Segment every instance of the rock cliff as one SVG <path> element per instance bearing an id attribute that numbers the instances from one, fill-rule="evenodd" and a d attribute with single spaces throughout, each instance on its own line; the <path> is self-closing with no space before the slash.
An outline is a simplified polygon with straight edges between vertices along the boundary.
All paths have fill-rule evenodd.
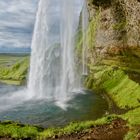
<path id="1" fill-rule="evenodd" d="M 94 39 L 90 40 L 92 45 L 91 47 L 94 47 L 97 54 L 97 55 L 101 55 L 103 56 L 109 54 L 119 54 L 125 51 L 130 50 L 134 50 L 139 49 L 140 45 L 140 1 L 138 0 L 87 0 L 87 3 L 89 12 L 89 16 L 90 24 L 94 24 L 96 26 L 96 30 L 94 30 L 94 35 Z M 92 37 L 90 36 L 91 34 L 88 35 L 92 38 L 93 34 Z M 97 18 L 98 15 L 98 20 Z"/>
<path id="2" fill-rule="evenodd" d="M 126 140 L 133 139 L 137 139 L 136 136 L 140 130 L 136 127 L 140 125 L 140 120 L 138 116 L 140 115 L 140 0 L 87 0 L 87 4 L 89 13 L 89 24 L 87 32 L 87 42 L 88 54 L 87 52 L 89 74 L 85 81 L 85 86 L 90 89 L 91 89 L 100 93 L 105 92 L 114 102 L 120 108 L 126 110 L 127 113 L 123 114 L 122 115 L 134 129 L 135 134 L 133 138 L 129 132 L 125 139 Z M 83 43 L 80 41 L 77 48 Z"/>

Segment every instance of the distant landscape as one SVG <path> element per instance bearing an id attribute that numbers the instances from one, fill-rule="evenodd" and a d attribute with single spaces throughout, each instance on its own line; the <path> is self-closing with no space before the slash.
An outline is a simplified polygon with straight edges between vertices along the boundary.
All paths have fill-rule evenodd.
<path id="1" fill-rule="evenodd" d="M 13 53 L 30 53 L 31 52 L 31 48 L 18 48 L 10 47 L 12 48 L 8 47 L 0 47 L 0 54 L 5 53 L 10 53 L 8 54 Z"/>
<path id="2" fill-rule="evenodd" d="M 25 80 L 26 80 L 27 73 L 29 66 L 29 53 L 27 52 L 28 53 L 22 52 L 14 52 L 10 53 L 6 52 L 4 53 L 0 53 L 0 82 L 8 84 L 16 85 L 20 85 L 26 82 Z"/>

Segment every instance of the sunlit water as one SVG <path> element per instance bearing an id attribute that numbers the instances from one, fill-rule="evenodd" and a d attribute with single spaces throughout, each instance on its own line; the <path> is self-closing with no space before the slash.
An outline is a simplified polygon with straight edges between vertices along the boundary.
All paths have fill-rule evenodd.
<path id="1" fill-rule="evenodd" d="M 81 94 L 77 94 L 72 100 L 67 103 L 67 108 L 63 108 L 59 107 L 55 101 L 47 101 L 46 99 L 36 100 L 31 100 L 27 99 L 25 95 L 27 94 L 23 87 L 10 86 L 6 85 L 0 85 L 0 120 L 10 120 L 19 121 L 23 123 L 36 124 L 44 127 L 55 126 L 61 126 L 66 124 L 72 121 L 94 120 L 104 115 L 107 110 L 108 107 L 106 102 L 103 98 L 102 96 L 90 92 L 85 90 L 81 91 Z M 10 92 L 12 91 L 13 93 Z"/>

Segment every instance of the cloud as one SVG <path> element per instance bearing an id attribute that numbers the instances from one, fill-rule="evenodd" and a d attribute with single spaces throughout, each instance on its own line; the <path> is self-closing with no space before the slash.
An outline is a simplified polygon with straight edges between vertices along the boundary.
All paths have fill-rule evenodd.
<path id="1" fill-rule="evenodd" d="M 0 3 L 0 47 L 30 47 L 31 39 L 34 25 L 37 6 L 38 0 L 1 0 Z"/>
<path id="2" fill-rule="evenodd" d="M 23 48 L 23 47 L 27 48 L 31 46 L 31 42 L 32 36 L 35 20 L 37 8 L 39 0 L 0 0 L 0 48 L 4 48 L 5 47 L 10 48 L 14 47 L 15 48 Z M 49 15 L 50 15 L 50 19 L 51 32 L 53 35 L 54 37 L 59 31 L 59 23 L 58 25 L 60 19 L 59 15 L 60 1 L 62 0 L 50 0 L 51 4 L 49 8 L 51 9 Z M 80 6 L 83 0 L 76 0 L 76 2 L 75 4 L 78 9 L 77 10 L 79 11 L 81 7 Z"/>

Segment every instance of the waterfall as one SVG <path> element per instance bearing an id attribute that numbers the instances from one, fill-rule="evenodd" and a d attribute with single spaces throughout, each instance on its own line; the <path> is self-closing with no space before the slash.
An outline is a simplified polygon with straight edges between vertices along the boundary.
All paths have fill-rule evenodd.
<path id="1" fill-rule="evenodd" d="M 82 26 L 83 40 L 83 45 L 82 56 L 83 70 L 83 75 L 87 75 L 88 74 L 87 63 L 87 50 L 88 52 L 87 47 L 87 35 L 88 21 L 88 11 L 87 7 L 86 0 L 84 0 L 84 2 L 82 12 Z"/>
<path id="2" fill-rule="evenodd" d="M 61 88 L 61 93 L 63 94 L 63 98 L 65 101 L 69 95 L 68 93 L 72 91 L 74 88 L 75 75 L 74 66 L 75 68 L 74 59 L 74 44 L 75 28 L 75 7 L 75 1 L 73 0 L 62 0 L 62 8 L 61 15 L 62 13 L 61 26 L 61 39 L 62 57 L 62 71 Z"/>
<path id="3" fill-rule="evenodd" d="M 59 16 L 60 15 L 55 16 L 55 8 L 59 11 L 59 3 L 57 6 L 53 4 L 55 4 L 56 0 L 40 0 L 37 13 L 35 26 L 32 43 L 31 48 L 32 48 L 31 57 L 30 67 L 29 80 L 28 87 L 31 97 L 48 98 L 53 98 L 54 95 L 55 97 L 55 92 L 58 87 L 59 87 L 60 79 L 60 56 L 59 37 L 59 30 L 58 32 L 59 24 L 59 20 L 58 22 L 58 26 L 56 23 L 55 25 L 56 20 Z"/>
<path id="4" fill-rule="evenodd" d="M 77 27 L 78 27 L 79 18 L 80 12 L 77 12 L 76 5 L 78 1 L 72 0 L 40 0 L 38 9 L 32 43 L 31 48 L 32 48 L 31 57 L 28 87 L 31 97 L 41 98 L 45 98 L 57 100 L 66 100 L 71 96 L 70 92 L 75 88 L 75 77 L 74 46 L 74 39 Z"/>

